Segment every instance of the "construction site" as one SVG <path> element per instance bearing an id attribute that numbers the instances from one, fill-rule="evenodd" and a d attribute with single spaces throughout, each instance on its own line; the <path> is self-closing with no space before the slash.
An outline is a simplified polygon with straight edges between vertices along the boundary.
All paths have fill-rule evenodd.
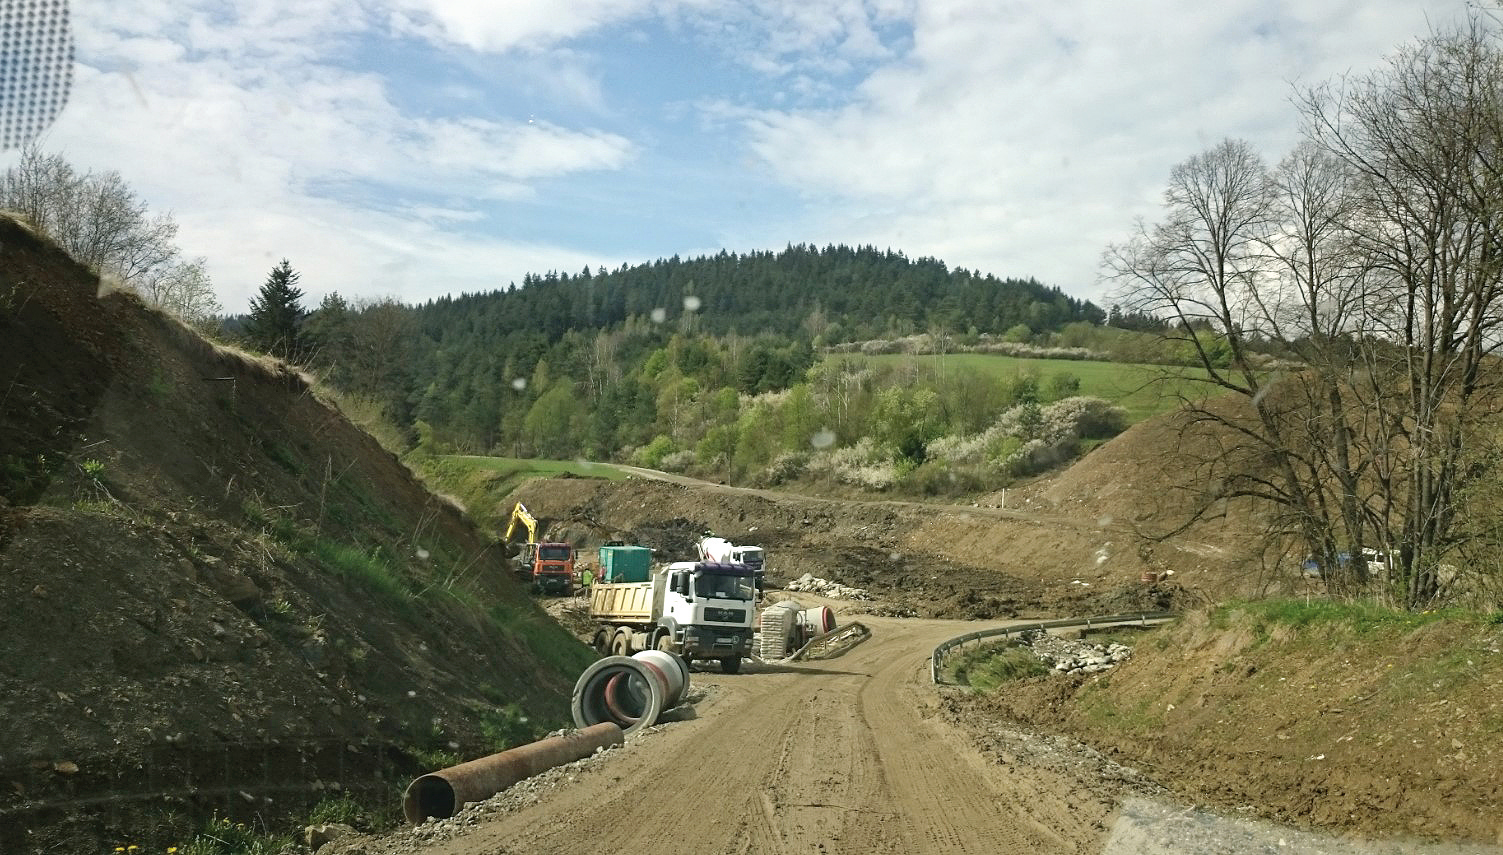
<path id="1" fill-rule="evenodd" d="M 1377 638 L 1271 629 L 1254 614 L 1211 607 L 1267 592 L 1275 581 L 1257 507 L 1231 502 L 1217 517 L 1162 538 L 1183 509 L 1163 450 L 1187 435 L 1166 416 L 1136 426 L 1058 474 L 962 504 L 834 497 L 738 488 L 640 470 L 621 482 L 564 477 L 530 481 L 503 499 L 534 521 L 528 564 L 510 538 L 489 534 L 345 416 L 304 374 L 212 343 L 128 294 L 103 292 L 96 277 L 17 223 L 0 218 L 0 366 L 4 366 L 0 515 L 0 694 L 0 852 L 252 852 L 253 839 L 322 854 L 619 852 L 1094 853 L 1223 851 L 1484 852 L 1501 843 L 1503 627 L 1481 621 L 1417 622 Z M 1067 642 L 1041 672 L 989 692 L 952 684 L 964 657 L 1005 629 L 1108 616 L 1124 619 L 1114 628 L 1076 624 L 1033 635 Z M 492 789 L 444 772 L 530 745 L 526 767 Z"/>

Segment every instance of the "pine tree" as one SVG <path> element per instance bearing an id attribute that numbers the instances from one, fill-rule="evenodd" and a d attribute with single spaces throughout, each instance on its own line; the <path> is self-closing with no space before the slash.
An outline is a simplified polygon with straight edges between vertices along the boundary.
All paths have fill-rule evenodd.
<path id="1" fill-rule="evenodd" d="M 292 269 L 289 260 L 284 258 L 270 273 L 256 298 L 252 299 L 246 333 L 251 344 L 261 350 L 289 361 L 296 361 L 301 358 L 300 325 L 307 313 L 299 302 L 305 293 L 296 286 L 300 275 Z"/>

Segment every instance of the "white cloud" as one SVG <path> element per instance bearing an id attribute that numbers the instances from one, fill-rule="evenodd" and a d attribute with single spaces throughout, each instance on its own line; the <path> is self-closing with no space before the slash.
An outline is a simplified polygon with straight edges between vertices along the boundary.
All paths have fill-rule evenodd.
<path id="1" fill-rule="evenodd" d="M 612 24 L 637 18 L 648 13 L 654 5 L 650 0 L 572 0 L 563 4 L 552 0 L 509 0 L 499 3 L 488 0 L 392 0 L 391 25 L 399 32 L 439 43 L 457 44 L 476 51 L 496 53 L 539 50 Z"/>
<path id="2" fill-rule="evenodd" d="M 694 223 L 683 244 L 702 244 L 716 227 L 730 247 L 755 250 L 796 242 L 871 243 L 1003 275 L 1031 276 L 1087 293 L 1100 250 L 1138 214 L 1151 215 L 1169 166 L 1226 136 L 1246 136 L 1275 160 L 1295 137 L 1288 84 L 1368 67 L 1428 23 L 1412 0 L 1305 2 L 1286 0 L 1149 0 L 1129 5 L 1098 0 L 583 0 L 246 0 L 122 0 L 74 8 L 80 61 L 71 102 L 45 143 L 84 168 L 118 169 L 154 209 L 174 211 L 186 255 L 206 255 L 225 305 L 237 311 L 283 254 L 304 272 L 309 290 L 398 294 L 413 300 L 456 290 L 502 287 L 527 272 L 620 262 L 633 244 L 688 253 L 662 223 L 622 223 L 621 210 L 704 210 L 725 218 Z M 669 98 L 723 84 L 695 123 L 680 121 L 692 102 L 655 100 L 664 83 L 633 74 L 663 65 L 639 54 L 675 38 L 740 67 L 684 68 Z M 1446 22 L 1467 0 L 1423 0 L 1431 23 Z M 576 248 L 613 229 L 609 252 L 548 246 L 546 234 Z M 804 217 L 789 217 L 782 192 L 803 202 Z M 625 92 L 637 113 L 627 116 L 611 99 Z M 753 186 L 761 204 L 737 203 Z"/>
<path id="3" fill-rule="evenodd" d="M 636 154 L 633 144 L 616 133 L 516 118 L 414 115 L 396 107 L 383 74 L 336 64 L 362 47 L 353 38 L 367 29 L 364 4 L 330 0 L 237 5 L 202 2 L 182 7 L 142 0 L 74 16 L 81 53 L 70 104 L 43 143 L 83 168 L 119 170 L 155 210 L 171 210 L 181 226 L 179 242 L 186 256 L 204 255 L 225 306 L 239 312 L 272 264 L 285 255 L 304 270 L 308 288 L 373 289 L 418 299 L 452 290 L 503 287 L 535 266 L 570 268 L 587 260 L 578 252 L 448 230 L 478 228 L 488 216 L 480 207 L 489 201 L 530 197 L 534 182 L 591 171 L 620 169 Z"/>
<path id="4" fill-rule="evenodd" d="M 1176 0 L 1128 4 L 1091 0 L 1045 4 L 931 0 L 916 7 L 912 51 L 866 76 L 848 105 L 827 110 L 711 108 L 743 120 L 751 148 L 784 184 L 803 193 L 812 214 L 806 239 L 884 244 L 1005 275 L 1032 275 L 1081 294 L 1091 288 L 1100 251 L 1139 214 L 1148 214 L 1171 165 L 1227 136 L 1246 136 L 1276 160 L 1293 141 L 1298 121 L 1288 103 L 1290 79 L 1320 80 L 1351 68 L 1371 67 L 1397 44 L 1425 28 L 1423 16 L 1368 9 L 1366 3 L 1280 5 L 1251 0 L 1214 4 Z M 1461 3 L 1436 1 L 1433 22 Z"/>

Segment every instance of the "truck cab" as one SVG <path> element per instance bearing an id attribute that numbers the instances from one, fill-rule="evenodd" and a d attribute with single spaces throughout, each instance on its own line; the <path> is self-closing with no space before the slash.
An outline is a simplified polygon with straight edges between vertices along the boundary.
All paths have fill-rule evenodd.
<path id="1" fill-rule="evenodd" d="M 764 589 L 765 565 L 765 553 L 762 547 L 756 546 L 733 546 L 730 555 L 730 562 L 744 564 L 753 570 L 755 587 L 758 601 L 762 598 Z"/>
<path id="2" fill-rule="evenodd" d="M 659 586 L 661 602 L 657 604 L 658 622 L 675 651 L 690 659 L 717 659 L 726 672 L 735 673 L 739 668 L 741 658 L 750 655 L 757 596 L 756 575 L 752 568 L 739 562 L 675 562 L 662 569 L 666 584 Z"/>
<path id="3" fill-rule="evenodd" d="M 523 573 L 540 593 L 571 595 L 577 582 L 574 564 L 575 558 L 573 546 L 563 542 L 526 543 L 520 561 Z"/>

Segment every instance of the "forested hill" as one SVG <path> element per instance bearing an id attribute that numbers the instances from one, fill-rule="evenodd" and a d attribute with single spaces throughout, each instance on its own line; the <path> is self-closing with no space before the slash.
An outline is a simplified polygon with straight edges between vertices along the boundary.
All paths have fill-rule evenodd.
<path id="1" fill-rule="evenodd" d="M 596 273 L 529 275 L 517 289 L 442 298 L 413 308 L 389 302 L 352 308 L 333 295 L 300 326 L 295 351 L 340 389 L 377 401 L 397 427 L 428 448 L 538 456 L 617 458 L 662 437 L 678 452 L 697 447 L 706 429 L 742 418 L 738 397 L 774 393 L 804 384 L 821 345 L 934 331 L 967 337 L 992 332 L 1018 341 L 1053 334 L 1069 323 L 1103 321 L 1101 309 L 1032 280 L 1005 280 L 873 248 L 799 246 L 772 252 L 668 260 Z M 689 418 L 689 411 L 714 398 L 716 413 Z M 729 459 L 706 450 L 707 459 Z"/>
<path id="2" fill-rule="evenodd" d="M 781 251 L 666 260 L 594 273 L 528 275 L 518 289 L 441 298 L 418 308 L 423 327 L 438 339 L 460 330 L 484 328 L 488 337 L 523 331 L 552 341 L 566 332 L 614 328 L 633 317 L 677 322 L 686 311 L 686 298 L 698 298 L 694 330 L 710 334 L 820 336 L 824 342 L 855 340 L 940 328 L 954 332 L 1002 332 L 1023 323 L 1038 333 L 1077 320 L 1103 321 L 1102 309 L 1032 280 L 1002 279 L 961 269 L 949 270 L 943 262 L 930 258 L 910 259 L 899 252 L 866 247 L 796 245 Z"/>

